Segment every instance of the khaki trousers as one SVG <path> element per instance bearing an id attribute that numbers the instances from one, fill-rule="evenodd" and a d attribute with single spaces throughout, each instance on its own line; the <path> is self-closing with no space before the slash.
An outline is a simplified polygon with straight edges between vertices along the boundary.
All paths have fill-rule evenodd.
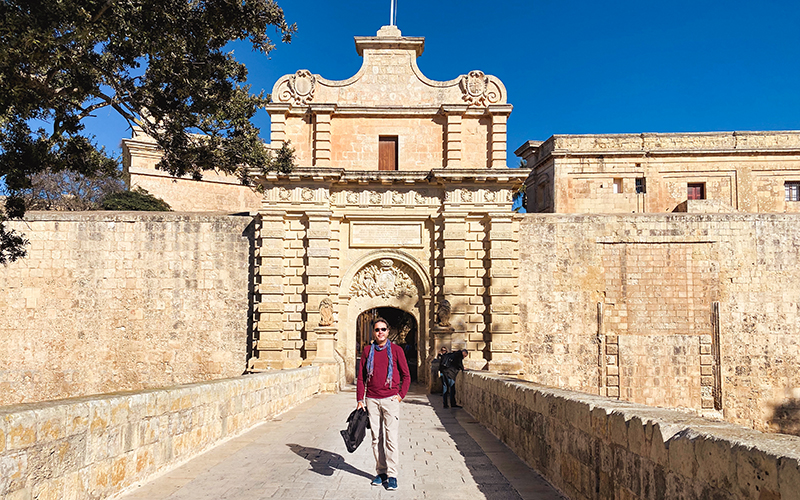
<path id="1" fill-rule="evenodd" d="M 366 403 L 372 435 L 372 447 L 376 462 L 376 474 L 385 474 L 389 477 L 397 478 L 397 471 L 399 460 L 399 428 L 400 402 L 393 397 L 380 399 L 366 398 Z"/>

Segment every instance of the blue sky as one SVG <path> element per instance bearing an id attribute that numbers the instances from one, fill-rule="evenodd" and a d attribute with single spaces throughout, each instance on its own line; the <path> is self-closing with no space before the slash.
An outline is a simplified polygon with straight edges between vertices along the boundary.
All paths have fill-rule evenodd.
<path id="1" fill-rule="evenodd" d="M 509 166 L 518 164 L 512 152 L 526 140 L 543 140 L 555 134 L 669 132 L 800 129 L 800 1 L 750 1 L 595 2 L 570 0 L 482 2 L 475 0 L 398 0 L 397 25 L 406 36 L 425 36 L 425 52 L 417 61 L 426 77 L 447 81 L 476 68 L 500 78 L 507 87 L 509 102 L 515 106 L 508 125 Z M 249 66 L 249 80 L 255 91 L 269 91 L 280 76 L 303 68 L 329 79 L 346 79 L 358 71 L 361 61 L 354 48 L 353 36 L 373 36 L 381 26 L 389 23 L 389 0 L 327 1 L 279 0 L 288 20 L 297 24 L 299 31 L 290 45 L 279 44 L 269 57 L 251 53 L 247 44 L 234 45 L 235 55 Z M 109 149 L 119 152 L 119 140 L 130 135 L 123 121 L 102 110 L 87 128 Z M 256 121 L 268 141 L 269 117 L 262 111 Z"/>

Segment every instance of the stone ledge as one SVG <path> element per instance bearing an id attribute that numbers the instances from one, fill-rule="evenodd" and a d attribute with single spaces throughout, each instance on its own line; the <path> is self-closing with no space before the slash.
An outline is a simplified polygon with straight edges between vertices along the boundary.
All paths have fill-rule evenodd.
<path id="1" fill-rule="evenodd" d="M 577 499 L 721 498 L 742 499 L 749 498 L 796 499 L 800 482 L 800 437 L 785 435 L 767 434 L 729 423 L 713 421 L 675 410 L 651 407 L 587 394 L 546 387 L 532 383 L 491 374 L 464 372 L 457 380 L 457 392 L 465 409 L 500 438 L 518 455 L 570 498 Z"/>
<path id="2" fill-rule="evenodd" d="M 320 391 L 320 371 L 318 367 L 306 367 L 160 389 L 116 393 L 28 404 L 0 407 L 0 498 L 108 498 L 139 482 L 175 466 L 297 405 Z"/>

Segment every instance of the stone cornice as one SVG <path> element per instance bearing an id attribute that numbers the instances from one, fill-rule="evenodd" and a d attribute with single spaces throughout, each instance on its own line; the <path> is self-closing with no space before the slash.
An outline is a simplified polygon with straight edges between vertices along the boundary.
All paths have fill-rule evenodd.
<path id="1" fill-rule="evenodd" d="M 297 105 L 291 106 L 281 103 L 270 103 L 264 107 L 270 115 L 279 114 L 290 116 L 302 116 L 308 113 L 317 114 L 330 114 L 335 116 L 354 117 L 384 117 L 388 116 L 395 117 L 449 115 L 475 116 L 496 115 L 510 115 L 513 105 L 468 106 L 464 105 L 420 106 L 343 106 L 329 103 L 312 103 L 305 105 Z"/>
<path id="2" fill-rule="evenodd" d="M 485 183 L 483 182 L 502 183 L 515 183 L 524 180 L 530 173 L 530 169 L 514 168 L 502 168 L 500 169 L 435 169 L 430 171 L 430 177 L 431 181 L 436 181 L 440 183 L 451 183 L 472 182 Z"/>
<path id="3" fill-rule="evenodd" d="M 256 181 L 273 183 L 280 182 L 285 183 L 314 181 L 341 184 L 353 183 L 362 184 L 381 184 L 385 185 L 400 184 L 445 184 L 471 182 L 476 183 L 491 183 L 498 184 L 522 182 L 530 173 L 530 169 L 515 168 L 493 169 L 434 169 L 426 171 L 354 171 L 337 168 L 298 167 L 289 173 L 270 172 L 265 175 L 255 169 L 251 169 L 250 174 Z"/>
<path id="4" fill-rule="evenodd" d="M 378 50 L 395 49 L 413 51 L 417 57 L 421 56 L 424 51 L 424 37 L 400 37 L 396 38 L 384 37 L 354 37 L 357 52 L 359 56 L 363 56 L 365 50 Z"/>
<path id="5" fill-rule="evenodd" d="M 669 133 L 613 134 L 555 135 L 543 142 L 529 140 L 516 150 L 515 154 L 528 160 L 531 167 L 538 166 L 553 158 L 580 157 L 629 157 L 634 158 L 692 156 L 736 156 L 765 155 L 769 156 L 796 155 L 800 152 L 800 131 L 737 131 L 731 132 Z"/>

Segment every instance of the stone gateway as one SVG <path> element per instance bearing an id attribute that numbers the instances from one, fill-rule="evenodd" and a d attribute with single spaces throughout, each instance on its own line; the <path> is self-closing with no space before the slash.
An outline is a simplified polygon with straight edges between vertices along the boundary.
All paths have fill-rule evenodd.
<path id="1" fill-rule="evenodd" d="M 391 339 L 404 347 L 412 375 L 432 388 L 434 355 L 443 346 L 468 349 L 467 368 L 512 374 L 539 383 L 648 405 L 677 407 L 765 430 L 800 434 L 800 174 L 800 133 L 793 131 L 571 136 L 555 136 L 543 142 L 530 141 L 517 150 L 528 168 L 506 167 L 506 121 L 512 109 L 500 79 L 475 69 L 444 83 L 427 79 L 415 64 L 425 44 L 389 25 L 372 37 L 357 37 L 354 45 L 364 64 L 354 77 L 334 82 L 304 69 L 278 79 L 270 106 L 272 148 L 291 140 L 299 162 L 292 173 L 253 177 L 263 195 L 223 177 L 210 176 L 202 181 L 169 178 L 153 168 L 161 153 L 140 132 L 124 142 L 125 167 L 132 186 L 141 185 L 182 211 L 246 212 L 244 216 L 197 214 L 34 214 L 10 225 L 31 237 L 31 257 L 0 269 L 0 302 L 9 313 L 0 316 L 2 402 L 8 404 L 231 377 L 243 373 L 318 364 L 326 391 L 354 379 L 359 346 L 370 337 L 364 326 L 379 315 L 391 322 Z M 523 185 L 530 214 L 511 213 L 511 198 Z"/>
<path id="2" fill-rule="evenodd" d="M 257 291 L 256 336 L 250 370 L 296 367 L 316 357 L 319 303 L 329 299 L 335 312 L 336 352 L 344 362 L 347 379 L 353 382 L 359 343 L 364 339 L 359 315 L 379 309 L 399 310 L 414 317 L 416 338 L 409 338 L 410 326 L 390 325 L 412 351 L 421 383 L 431 383 L 430 365 L 439 346 L 470 349 L 469 367 L 521 373 L 517 325 L 516 262 L 518 225 L 510 211 L 513 192 L 520 187 L 528 172 L 508 168 L 505 163 L 506 120 L 511 111 L 503 84 L 496 78 L 476 70 L 447 82 L 432 81 L 422 75 L 415 61 L 424 49 L 424 38 L 403 37 L 395 26 L 385 26 L 373 37 L 356 37 L 356 51 L 365 58 L 358 74 L 344 81 L 329 81 L 304 69 L 278 79 L 270 106 L 272 147 L 279 147 L 288 140 L 295 147 L 299 165 L 291 174 L 255 177 L 264 191 L 257 240 Z M 433 334 L 434 303 L 451 303 L 455 328 Z"/>

